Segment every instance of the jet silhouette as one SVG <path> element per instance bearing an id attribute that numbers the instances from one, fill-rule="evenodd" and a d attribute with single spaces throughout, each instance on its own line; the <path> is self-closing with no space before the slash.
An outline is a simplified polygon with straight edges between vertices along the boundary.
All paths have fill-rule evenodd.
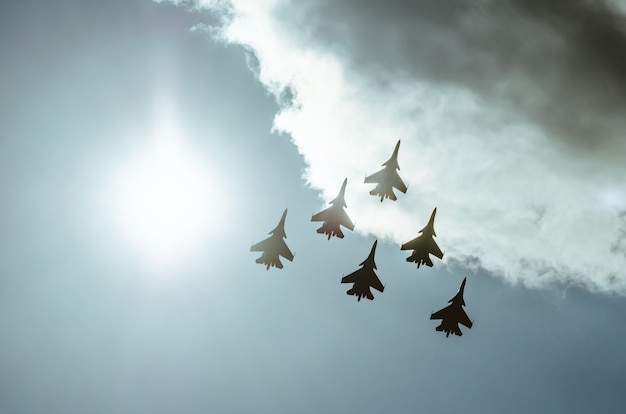
<path id="1" fill-rule="evenodd" d="M 328 235 L 329 240 L 331 236 L 335 236 L 339 238 L 344 238 L 344 235 L 339 226 L 343 226 L 352 231 L 354 229 L 354 225 L 344 210 L 344 207 L 347 207 L 345 200 L 345 191 L 347 183 L 347 177 L 342 185 L 339 193 L 336 198 L 329 202 L 332 206 L 312 216 L 311 221 L 324 221 L 323 225 L 317 230 L 317 233 Z"/>
<path id="2" fill-rule="evenodd" d="M 285 209 L 279 222 L 275 229 L 269 232 L 272 235 L 268 238 L 251 246 L 250 251 L 260 251 L 264 253 L 255 262 L 266 265 L 266 271 L 271 266 L 281 269 L 283 268 L 279 255 L 292 262 L 294 256 L 282 238 L 286 238 L 284 227 L 287 213 L 287 209 Z"/>
<path id="3" fill-rule="evenodd" d="M 398 163 L 397 158 L 400 144 L 399 140 L 389 160 L 382 164 L 385 168 L 365 178 L 364 183 L 377 183 L 377 185 L 370 193 L 371 195 L 380 196 L 381 203 L 385 197 L 395 201 L 397 198 L 393 191 L 394 187 L 405 194 L 408 189 L 396 171 L 400 169 Z"/>
<path id="4" fill-rule="evenodd" d="M 471 329 L 473 324 L 469 319 L 463 308 L 465 304 L 463 297 L 464 288 L 466 281 L 465 277 L 456 295 L 449 301 L 450 305 L 434 313 L 432 313 L 430 319 L 435 320 L 442 319 L 441 324 L 434 329 L 445 332 L 447 338 L 451 332 L 452 333 L 462 337 L 462 333 L 458 325 L 459 323 Z"/>
<path id="5" fill-rule="evenodd" d="M 374 297 L 370 289 L 372 287 L 380 292 L 384 292 L 384 287 L 373 270 L 377 268 L 374 260 L 374 256 L 377 244 L 377 239 L 374 243 L 369 256 L 359 265 L 363 267 L 342 278 L 341 283 L 354 283 L 353 287 L 347 291 L 347 294 L 357 296 L 358 302 L 362 297 L 366 297 L 370 300 L 374 300 Z"/>
<path id="6" fill-rule="evenodd" d="M 442 260 L 443 254 L 439 247 L 433 238 L 436 234 L 434 228 L 434 221 L 437 209 L 436 207 L 432 213 L 429 222 L 423 229 L 418 232 L 422 234 L 410 241 L 401 245 L 401 250 L 413 250 L 413 253 L 405 260 L 409 262 L 416 262 L 418 269 L 422 263 L 432 268 L 433 264 L 430 258 L 430 253 Z"/>

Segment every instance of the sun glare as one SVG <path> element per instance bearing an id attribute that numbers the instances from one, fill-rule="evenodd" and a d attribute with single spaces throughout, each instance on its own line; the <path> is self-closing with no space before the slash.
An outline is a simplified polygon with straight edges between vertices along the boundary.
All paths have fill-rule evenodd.
<path id="1" fill-rule="evenodd" d="M 151 144 L 139 150 L 118 173 L 115 185 L 113 198 L 116 220 L 132 246 L 136 249 L 158 270 L 168 270 L 180 264 L 207 234 L 213 224 L 211 220 L 215 215 L 215 204 L 211 203 L 209 190 L 215 177 L 211 177 L 206 161 L 197 156 L 187 147 L 180 130 L 170 117 L 164 117 L 158 126 Z"/>

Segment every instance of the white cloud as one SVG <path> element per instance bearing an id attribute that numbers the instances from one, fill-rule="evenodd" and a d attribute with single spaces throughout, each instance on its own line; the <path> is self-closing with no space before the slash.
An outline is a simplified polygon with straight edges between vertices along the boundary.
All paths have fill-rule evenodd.
<path id="1" fill-rule="evenodd" d="M 259 80 L 277 97 L 289 89 L 293 95 L 293 104 L 284 108 L 275 118 L 275 130 L 289 134 L 307 162 L 306 178 L 312 187 L 320 189 L 327 200 L 335 196 L 344 177 L 348 177 L 347 204 L 358 231 L 392 239 L 398 243 L 414 237 L 427 220 L 433 207 L 438 207 L 436 226 L 439 244 L 445 252 L 444 263 L 480 266 L 497 276 L 533 287 L 545 286 L 557 281 L 583 285 L 591 290 L 626 293 L 626 254 L 620 250 L 624 243 L 620 212 L 626 211 L 626 170 L 617 162 L 598 156 L 592 157 L 580 151 L 572 151 L 529 117 L 523 117 L 463 86 L 434 82 L 407 71 L 402 77 L 377 77 L 369 70 L 361 70 L 338 52 L 338 47 L 315 42 L 315 37 L 294 33 L 294 24 L 285 24 L 284 8 L 290 4 L 285 0 L 233 0 L 228 8 L 230 19 L 224 23 L 222 34 L 226 40 L 249 48 L 259 60 Z M 398 138 L 402 140 L 399 156 L 400 174 L 409 186 L 407 194 L 400 194 L 397 202 L 386 201 L 382 204 L 368 193 L 372 186 L 363 184 L 364 175 L 374 173 L 391 153 Z M 226 7 L 224 2 L 197 0 L 200 7 Z M 538 97 L 529 93 L 526 104 Z"/>

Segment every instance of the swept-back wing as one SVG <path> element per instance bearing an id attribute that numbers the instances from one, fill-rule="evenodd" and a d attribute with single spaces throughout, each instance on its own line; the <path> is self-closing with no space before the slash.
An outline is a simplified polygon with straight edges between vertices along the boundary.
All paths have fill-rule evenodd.
<path id="1" fill-rule="evenodd" d="M 331 207 L 313 215 L 311 219 L 311 221 L 326 221 L 330 219 L 331 214 L 330 210 L 333 208 Z"/>
<path id="2" fill-rule="evenodd" d="M 387 180 L 386 171 L 386 169 L 383 169 L 369 176 L 366 176 L 364 182 L 367 183 L 379 183 Z"/>
<path id="3" fill-rule="evenodd" d="M 460 323 L 466 327 L 471 329 L 473 324 L 466 313 L 463 309 L 464 308 L 460 308 L 460 312 L 458 314 L 458 323 Z"/>
<path id="4" fill-rule="evenodd" d="M 366 177 L 364 181 L 366 183 L 378 183 L 381 187 L 383 186 L 391 188 L 393 187 L 406 194 L 407 188 L 405 184 L 397 172 L 391 168 L 387 167 L 371 175 Z"/>
<path id="5" fill-rule="evenodd" d="M 339 224 L 343 226 L 352 231 L 354 230 L 354 224 L 349 217 L 346 212 L 342 209 L 338 211 L 338 220 Z"/>
<path id="6" fill-rule="evenodd" d="M 406 186 L 397 172 L 393 171 L 393 175 L 390 177 L 391 181 L 391 186 L 396 188 L 400 191 L 406 194 L 407 188 Z"/>
<path id="7" fill-rule="evenodd" d="M 354 224 L 349 217 L 345 211 L 341 208 L 337 208 L 333 206 L 313 215 L 310 221 L 317 222 L 319 221 L 335 223 L 345 227 L 352 231 L 354 228 Z"/>
<path id="8" fill-rule="evenodd" d="M 439 258 L 440 259 L 442 259 L 443 255 L 443 253 L 435 241 L 431 238 L 428 244 L 428 249 L 429 253 Z"/>
<path id="9" fill-rule="evenodd" d="M 450 316 L 449 312 L 451 305 L 448 306 L 436 312 L 432 313 L 430 319 L 433 320 L 443 319 L 448 317 Z"/>
<path id="10" fill-rule="evenodd" d="M 293 261 L 294 256 L 292 252 L 290 250 L 285 242 L 281 239 L 279 242 L 278 249 L 278 254 L 283 257 L 290 261 Z"/>
<path id="11" fill-rule="evenodd" d="M 250 249 L 250 251 L 264 251 L 272 249 L 274 245 L 274 240 L 270 237 L 252 245 Z"/>
<path id="12" fill-rule="evenodd" d="M 372 274 L 374 270 L 361 268 L 341 278 L 341 283 L 355 283 L 363 281 L 365 279 L 369 278 L 370 274 Z"/>
<path id="13" fill-rule="evenodd" d="M 443 257 L 443 253 L 439 247 L 434 239 L 430 237 L 420 235 L 416 238 L 406 243 L 401 246 L 401 250 L 414 250 L 420 252 L 424 252 L 435 256 L 441 259 Z"/>
<path id="14" fill-rule="evenodd" d="M 379 278 L 372 272 L 372 277 L 369 282 L 371 287 L 379 291 L 379 292 L 383 292 L 384 291 L 384 287 Z"/>

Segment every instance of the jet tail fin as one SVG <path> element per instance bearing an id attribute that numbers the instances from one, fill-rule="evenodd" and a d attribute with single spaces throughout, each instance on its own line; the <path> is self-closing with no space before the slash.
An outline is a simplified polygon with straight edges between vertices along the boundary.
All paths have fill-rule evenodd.
<path id="1" fill-rule="evenodd" d="M 287 238 L 284 228 L 287 213 L 288 209 L 286 208 L 283 213 L 279 222 L 277 226 L 271 231 L 268 233 L 274 235 L 274 234 L 278 235 L 282 238 Z"/>
<path id="2" fill-rule="evenodd" d="M 361 261 L 360 266 L 368 266 L 377 269 L 377 267 L 374 260 L 375 251 L 377 246 L 377 240 L 375 240 L 370 253 L 366 259 L 362 262 Z"/>
<path id="3" fill-rule="evenodd" d="M 463 299 L 465 285 L 466 283 L 466 278 L 464 278 L 459 289 L 457 293 L 453 298 L 448 301 L 448 303 L 457 303 L 463 306 L 465 306 L 464 297 Z"/>
<path id="4" fill-rule="evenodd" d="M 435 207 L 426 226 L 422 229 L 419 232 L 431 237 L 434 236 L 436 237 L 436 233 L 434 229 L 434 222 L 437 210 L 437 207 Z"/>
<path id="5" fill-rule="evenodd" d="M 387 166 L 389 168 L 393 168 L 399 170 L 400 170 L 400 168 L 397 160 L 400 143 L 401 141 L 399 140 L 396 145 L 392 154 L 392 155 L 389 160 L 382 164 L 383 166 Z"/>
<path id="6" fill-rule="evenodd" d="M 336 198 L 331 201 L 330 202 L 331 205 L 338 204 L 343 207 L 347 207 L 347 205 L 345 201 L 345 192 L 347 184 L 347 177 L 346 177 L 343 182 L 340 190 Z"/>

